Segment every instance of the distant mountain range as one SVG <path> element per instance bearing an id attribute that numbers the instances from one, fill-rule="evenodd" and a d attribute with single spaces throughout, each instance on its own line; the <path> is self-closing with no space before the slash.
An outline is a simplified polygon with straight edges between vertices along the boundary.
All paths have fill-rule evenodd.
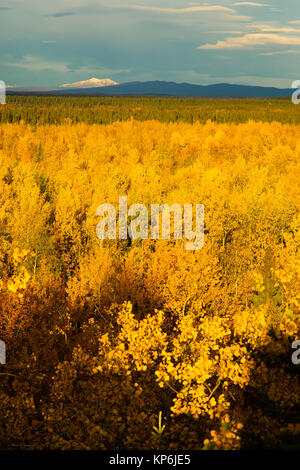
<path id="1" fill-rule="evenodd" d="M 186 83 L 180 83 L 161 81 L 131 82 L 119 84 L 109 79 L 100 79 L 92 78 L 92 79 L 71 84 L 66 84 L 59 87 L 48 88 L 37 87 L 7 88 L 7 94 L 36 94 L 41 95 L 45 94 L 58 95 L 67 95 L 71 96 L 76 95 L 103 96 L 159 96 L 182 97 L 233 97 L 237 98 L 258 97 L 262 98 L 281 97 L 289 97 L 292 93 L 291 89 L 282 89 L 271 87 L 266 87 L 228 84 L 224 83 L 209 85 L 197 85 Z"/>

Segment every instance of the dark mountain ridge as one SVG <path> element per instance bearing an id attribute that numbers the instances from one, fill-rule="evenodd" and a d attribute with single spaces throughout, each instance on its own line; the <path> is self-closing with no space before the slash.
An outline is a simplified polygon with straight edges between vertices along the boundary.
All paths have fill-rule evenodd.
<path id="1" fill-rule="evenodd" d="M 257 98 L 288 97 L 292 95 L 292 89 L 282 89 L 271 87 L 254 86 L 230 84 L 224 83 L 209 85 L 197 85 L 186 83 L 182 83 L 159 81 L 154 81 L 140 82 L 136 81 L 110 86 L 91 88 L 55 88 L 51 90 L 31 89 L 22 88 L 8 89 L 6 94 L 45 94 L 71 96 L 75 95 L 88 96 L 160 96 L 187 97 L 216 97 Z"/>

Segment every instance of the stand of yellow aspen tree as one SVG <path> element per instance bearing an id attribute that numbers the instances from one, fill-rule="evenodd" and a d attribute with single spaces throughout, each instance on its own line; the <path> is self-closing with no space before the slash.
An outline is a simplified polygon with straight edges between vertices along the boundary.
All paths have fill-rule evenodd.
<path id="1" fill-rule="evenodd" d="M 0 449 L 187 449 L 294 448 L 299 446 L 300 429 L 299 410 L 300 382 L 299 368 L 291 363 L 291 343 L 299 337 L 300 276 L 300 125 L 249 121 L 241 124 L 140 122 L 132 120 L 104 125 L 82 123 L 32 126 L 23 122 L 0 125 L 0 337 L 7 346 L 7 364 L 0 367 Z M 98 240 L 96 236 L 96 208 L 103 203 L 117 204 L 119 195 L 128 195 L 128 203 L 205 204 L 205 244 L 202 250 L 190 253 L 184 249 L 184 240 L 156 241 Z M 165 427 L 160 435 L 152 431 L 160 416 Z"/>

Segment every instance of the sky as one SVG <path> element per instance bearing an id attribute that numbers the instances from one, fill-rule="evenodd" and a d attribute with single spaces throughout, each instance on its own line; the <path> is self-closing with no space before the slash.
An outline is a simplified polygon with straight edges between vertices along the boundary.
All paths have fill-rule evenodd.
<path id="1" fill-rule="evenodd" d="M 200 84 L 233 83 L 289 88 L 294 80 L 300 79 L 300 17 L 299 0 L 265 0 L 253 1 L 215 0 L 204 2 L 193 2 L 180 0 L 0 0 L 0 79 L 12 86 L 53 86 L 85 80 L 95 77 L 100 79 L 109 78 L 120 83 L 132 81 L 162 80 Z"/>

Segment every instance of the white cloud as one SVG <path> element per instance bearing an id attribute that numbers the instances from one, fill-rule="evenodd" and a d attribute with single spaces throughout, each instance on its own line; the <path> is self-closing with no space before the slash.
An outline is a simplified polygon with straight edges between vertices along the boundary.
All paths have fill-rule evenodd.
<path id="1" fill-rule="evenodd" d="M 241 35 L 245 33 L 242 31 L 226 30 L 210 30 L 212 31 L 207 31 L 206 34 L 232 34 Z"/>
<path id="2" fill-rule="evenodd" d="M 48 70 L 64 73 L 69 71 L 68 66 L 61 62 L 49 61 L 36 57 L 28 55 L 25 55 L 21 61 L 17 62 L 11 62 L 6 64 L 7 66 L 21 68 L 28 70 L 32 72 L 38 72 Z"/>
<path id="3" fill-rule="evenodd" d="M 291 21 L 287 22 L 290 24 L 300 24 L 300 20 L 293 20 Z"/>
<path id="4" fill-rule="evenodd" d="M 84 75 L 96 74 L 100 75 L 128 73 L 132 71 L 129 69 L 113 69 L 91 65 L 87 65 L 81 66 L 77 68 L 73 68 L 70 64 L 66 64 L 62 62 L 49 61 L 35 56 L 26 55 L 22 59 L 18 61 L 10 62 L 6 63 L 6 66 L 20 68 L 25 69 L 31 72 L 39 72 L 47 70 L 63 73 L 74 73 Z"/>
<path id="5" fill-rule="evenodd" d="M 258 46 L 264 46 L 272 44 L 281 45 L 300 45 L 300 37 L 294 36 L 286 36 L 278 34 L 255 33 L 251 34 L 246 34 L 240 37 L 229 37 L 222 41 L 219 41 L 215 44 L 204 44 L 196 49 L 203 50 L 210 50 L 233 49 L 239 49 L 252 48 Z"/>
<path id="6" fill-rule="evenodd" d="M 289 89 L 291 84 L 289 79 L 278 77 L 269 77 L 253 75 L 239 75 L 235 76 L 219 77 L 214 77 L 214 83 L 218 83 L 220 81 L 232 84 L 248 85 L 257 86 L 275 87 Z"/>
<path id="7" fill-rule="evenodd" d="M 236 21 L 251 21 L 253 18 L 249 16 L 233 15 L 226 14 L 225 13 L 224 18 L 228 18 L 229 20 Z"/>
<path id="8" fill-rule="evenodd" d="M 300 29 L 295 28 L 291 27 L 280 27 L 268 25 L 260 24 L 253 24 L 249 27 L 255 31 L 266 32 L 272 32 L 291 33 L 300 33 Z"/>
<path id="9" fill-rule="evenodd" d="M 124 73 L 129 73 L 132 71 L 129 69 L 113 69 L 96 67 L 91 65 L 85 65 L 73 71 L 77 73 L 75 74 L 88 75 L 92 74 L 99 75 L 105 75 L 114 74 L 116 75 Z"/>
<path id="10" fill-rule="evenodd" d="M 274 56 L 278 55 L 295 54 L 300 54 L 300 50 L 284 50 L 286 51 L 281 51 L 267 52 L 261 53 L 258 55 L 265 56 Z"/>
<path id="11" fill-rule="evenodd" d="M 236 2 L 231 5 L 240 6 L 247 6 L 262 7 L 266 7 L 271 5 L 267 4 L 264 4 L 253 2 Z"/>
<path id="12" fill-rule="evenodd" d="M 212 12 L 216 11 L 221 12 L 229 12 L 234 13 L 233 9 L 227 7 L 216 5 L 207 5 L 195 6 L 183 8 L 173 8 L 155 7 L 136 5 L 121 5 L 116 8 L 128 9 L 146 11 L 158 13 L 168 13 L 181 14 L 185 13 L 208 12 Z M 115 8 L 117 7 L 112 7 Z"/>
<path id="13" fill-rule="evenodd" d="M 55 44 L 56 42 L 56 40 L 43 40 L 43 42 L 42 40 L 43 44 Z"/>
<path id="14" fill-rule="evenodd" d="M 225 56 L 219 55 L 215 57 L 221 60 L 231 60 L 231 57 L 229 56 Z"/>

